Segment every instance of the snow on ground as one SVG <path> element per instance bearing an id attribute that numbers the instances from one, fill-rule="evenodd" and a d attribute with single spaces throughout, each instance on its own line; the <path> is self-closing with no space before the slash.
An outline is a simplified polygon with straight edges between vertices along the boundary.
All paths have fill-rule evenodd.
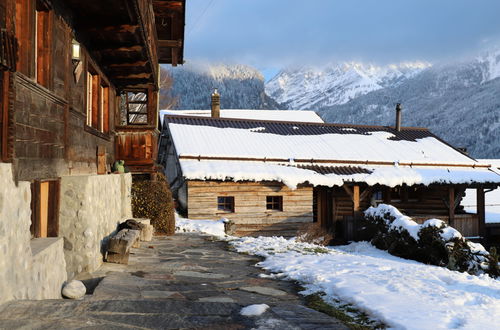
<path id="1" fill-rule="evenodd" d="M 214 220 L 192 220 L 180 217 L 177 213 L 175 214 L 176 220 L 175 231 L 179 233 L 182 232 L 197 232 L 211 235 L 219 237 L 223 237 L 226 236 L 224 226 L 226 219 Z"/>
<path id="2" fill-rule="evenodd" d="M 270 307 L 266 304 L 253 304 L 255 305 L 250 305 L 245 307 L 241 309 L 240 314 L 244 316 L 258 316 L 264 313 Z"/>
<path id="3" fill-rule="evenodd" d="M 266 259 L 256 265 L 272 273 L 269 277 L 287 279 L 300 282 L 305 288 L 304 295 L 319 292 L 325 293 L 325 300 L 332 303 L 337 300 L 352 304 L 358 309 L 396 329 L 497 329 L 498 322 L 495 318 L 500 314 L 500 281 L 485 275 L 475 276 L 396 257 L 377 249 L 367 242 L 361 242 L 339 247 L 325 247 L 280 237 L 239 238 L 227 237 L 229 243 L 239 252 L 261 256 Z M 224 220 L 192 220 L 176 217 L 176 232 L 201 232 L 221 237 L 225 236 L 224 231 Z"/>
<path id="4" fill-rule="evenodd" d="M 367 242 L 353 243 L 344 247 L 327 248 L 277 237 L 266 237 L 252 238 L 246 237 L 229 242 L 239 251 L 257 255 L 267 258 L 257 265 L 276 274 L 277 277 L 298 281 L 307 289 L 304 293 L 325 292 L 327 301 L 338 299 L 352 304 L 369 315 L 384 322 L 391 327 L 403 329 L 495 329 L 499 323 L 494 318 L 500 314 L 500 282 L 485 275 L 477 276 L 451 271 L 445 268 L 427 265 L 414 261 L 399 258 L 377 249 Z"/>

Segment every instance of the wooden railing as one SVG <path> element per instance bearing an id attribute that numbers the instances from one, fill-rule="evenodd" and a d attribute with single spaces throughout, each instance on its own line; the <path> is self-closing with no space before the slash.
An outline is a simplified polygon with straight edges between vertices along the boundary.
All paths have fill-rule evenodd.
<path id="1" fill-rule="evenodd" d="M 465 214 L 455 214 L 452 226 L 456 229 L 465 237 L 475 237 L 480 236 L 479 229 L 479 218 L 477 214 L 471 214 L 467 213 Z M 436 215 L 428 214 L 430 215 L 412 216 L 411 219 L 420 224 L 421 224 L 426 220 L 434 218 L 442 220 L 448 224 L 449 220 L 447 216 L 440 215 Z"/>
<path id="2" fill-rule="evenodd" d="M 158 132 L 155 127 L 147 129 L 143 127 L 137 128 L 125 127 L 127 128 L 117 128 L 116 133 L 116 160 L 125 160 L 125 165 L 129 168 L 131 172 L 135 173 L 152 172 L 154 168 L 157 157 L 157 150 Z"/>

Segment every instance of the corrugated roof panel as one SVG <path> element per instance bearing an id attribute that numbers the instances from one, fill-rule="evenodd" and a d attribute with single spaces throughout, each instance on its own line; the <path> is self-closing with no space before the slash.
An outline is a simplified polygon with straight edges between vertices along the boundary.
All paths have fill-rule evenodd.
<path id="1" fill-rule="evenodd" d="M 233 119 L 178 116 L 167 116 L 168 126 L 179 155 L 255 158 L 305 159 L 322 160 L 338 160 L 418 163 L 435 164 L 478 164 L 475 160 L 463 154 L 442 141 L 427 130 L 418 128 L 405 128 L 399 132 L 389 127 L 373 126 L 340 125 L 336 124 L 285 122 Z"/>

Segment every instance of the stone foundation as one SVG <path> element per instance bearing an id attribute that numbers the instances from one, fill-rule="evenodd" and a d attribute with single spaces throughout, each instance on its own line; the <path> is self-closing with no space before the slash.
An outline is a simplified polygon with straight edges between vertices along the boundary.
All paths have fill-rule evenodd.
<path id="1" fill-rule="evenodd" d="M 41 299 L 60 298 L 62 285 L 66 279 L 66 274 L 64 270 L 66 266 L 63 256 L 62 239 L 43 239 L 31 240 L 30 228 L 31 220 L 31 191 L 29 182 L 19 182 L 17 186 L 13 180 L 11 164 L 0 163 L 0 304 L 9 300 L 22 299 Z"/>
<path id="2" fill-rule="evenodd" d="M 103 262 L 103 247 L 106 243 L 109 236 L 114 233 L 119 222 L 132 217 L 131 202 L 131 191 L 132 179 L 131 174 L 112 174 L 110 175 L 101 175 L 69 176 L 61 178 L 61 189 L 59 223 L 59 236 L 64 238 L 64 251 L 68 278 L 72 278 L 80 272 L 94 272 Z"/>

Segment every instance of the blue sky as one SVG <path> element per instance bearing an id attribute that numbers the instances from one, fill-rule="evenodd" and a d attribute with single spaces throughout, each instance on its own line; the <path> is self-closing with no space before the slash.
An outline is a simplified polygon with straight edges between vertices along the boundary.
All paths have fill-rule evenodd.
<path id="1" fill-rule="evenodd" d="M 278 69 L 291 64 L 320 65 L 328 62 L 352 60 L 384 64 L 404 61 L 423 60 L 434 63 L 473 55 L 482 49 L 500 45 L 500 0 L 264 0 L 187 0 L 187 11 L 185 57 L 187 62 L 195 60 L 248 64 L 265 71 L 267 76 Z"/>

